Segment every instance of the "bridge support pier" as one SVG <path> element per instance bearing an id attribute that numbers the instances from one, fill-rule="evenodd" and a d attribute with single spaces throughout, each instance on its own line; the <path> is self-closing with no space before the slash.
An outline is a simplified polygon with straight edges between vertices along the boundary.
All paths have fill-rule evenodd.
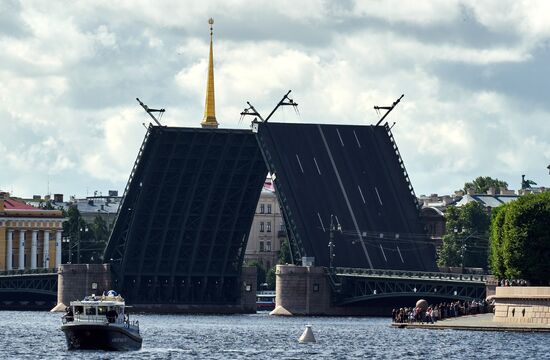
<path id="1" fill-rule="evenodd" d="M 58 269 L 58 281 L 57 306 L 51 311 L 64 311 L 71 301 L 82 300 L 85 296 L 93 294 L 99 295 L 110 290 L 112 285 L 110 268 L 110 264 L 61 264 Z"/>
<path id="2" fill-rule="evenodd" d="M 300 316 L 317 315 L 343 315 L 353 311 L 353 309 L 346 309 L 331 306 L 331 296 L 332 292 L 328 278 L 323 267 L 284 265 L 277 265 L 276 272 L 276 306 L 270 315 L 285 315 L 289 316 L 296 315 Z"/>
<path id="3" fill-rule="evenodd" d="M 273 315 L 304 315 L 323 314 L 328 306 L 328 298 L 330 298 L 330 291 L 324 278 L 324 273 L 322 268 L 290 265 L 277 265 L 276 270 L 276 308 L 270 313 Z M 313 287 L 315 285 L 315 292 Z"/>

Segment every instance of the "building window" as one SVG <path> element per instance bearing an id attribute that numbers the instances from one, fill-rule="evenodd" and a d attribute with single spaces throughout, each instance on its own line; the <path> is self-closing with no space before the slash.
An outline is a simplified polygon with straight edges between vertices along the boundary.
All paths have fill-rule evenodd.
<path id="1" fill-rule="evenodd" d="M 267 213 L 270 214 L 272 213 L 272 206 L 271 204 L 267 204 Z"/>
<path id="2" fill-rule="evenodd" d="M 264 232 L 264 222 L 260 222 L 260 232 Z"/>
<path id="3" fill-rule="evenodd" d="M 267 222 L 267 232 L 271 232 L 271 222 Z"/>
<path id="4" fill-rule="evenodd" d="M 264 214 L 265 212 L 265 204 L 261 203 L 263 204 L 260 204 L 260 214 Z"/>
<path id="5" fill-rule="evenodd" d="M 266 244 L 266 251 L 271 251 L 271 241 L 267 241 Z"/>
<path id="6" fill-rule="evenodd" d="M 259 244 L 260 245 L 259 250 L 260 252 L 264 252 L 265 250 L 264 246 L 264 242 L 262 241 L 260 241 Z"/>

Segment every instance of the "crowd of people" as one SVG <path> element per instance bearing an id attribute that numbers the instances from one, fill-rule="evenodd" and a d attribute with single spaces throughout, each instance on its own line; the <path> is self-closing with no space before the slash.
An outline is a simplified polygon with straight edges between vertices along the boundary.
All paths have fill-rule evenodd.
<path id="1" fill-rule="evenodd" d="M 424 304 L 419 304 L 415 307 L 408 307 L 392 310 L 392 319 L 394 323 L 412 323 L 416 322 L 423 323 L 434 323 L 439 320 L 466 315 L 485 313 L 492 311 L 491 307 L 486 300 L 474 301 L 464 301 L 444 302 L 434 305 L 420 306 Z"/>
<path id="2" fill-rule="evenodd" d="M 525 280 L 521 280 L 511 279 L 512 280 L 507 279 L 503 279 L 499 281 L 498 285 L 505 287 L 512 286 L 530 286 L 530 284 L 529 282 Z"/>

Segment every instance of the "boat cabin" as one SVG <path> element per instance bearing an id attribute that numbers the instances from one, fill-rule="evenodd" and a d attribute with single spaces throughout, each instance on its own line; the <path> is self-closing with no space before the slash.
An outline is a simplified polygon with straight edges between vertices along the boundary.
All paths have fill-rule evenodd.
<path id="1" fill-rule="evenodd" d="M 65 315 L 66 321 L 94 322 L 123 323 L 129 319 L 125 313 L 125 303 L 121 296 L 104 296 L 106 295 L 99 296 L 91 295 L 82 300 L 71 302 Z"/>

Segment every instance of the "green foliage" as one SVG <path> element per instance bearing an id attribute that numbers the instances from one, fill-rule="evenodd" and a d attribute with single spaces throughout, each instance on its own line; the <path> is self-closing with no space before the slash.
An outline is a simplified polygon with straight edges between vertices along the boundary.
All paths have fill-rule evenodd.
<path id="1" fill-rule="evenodd" d="M 504 230 L 504 224 L 507 204 L 493 209 L 490 230 L 490 243 L 489 264 L 493 275 L 500 279 L 505 277 L 504 273 L 505 273 L 503 249 L 502 243 Z"/>
<path id="2" fill-rule="evenodd" d="M 492 178 L 488 176 L 481 176 L 470 182 L 465 182 L 463 191 L 467 192 L 470 187 L 474 189 L 476 193 L 483 194 L 487 192 L 491 186 L 494 188 L 496 193 L 499 194 L 500 192 L 500 187 L 506 187 L 508 186 L 507 182 Z"/>
<path id="3" fill-rule="evenodd" d="M 489 215 L 484 207 L 477 202 L 471 202 L 461 207 L 450 206 L 445 213 L 446 228 L 446 232 L 443 238 L 443 244 L 438 255 L 438 265 L 455 267 L 458 266 L 487 268 L 487 238 L 490 221 Z"/>
<path id="4" fill-rule="evenodd" d="M 63 236 L 69 240 L 64 253 L 64 262 L 83 263 L 99 263 L 103 262 L 102 256 L 109 236 L 109 232 L 107 224 L 104 219 L 97 215 L 92 224 L 88 224 L 83 218 L 76 206 L 70 206 L 66 213 L 68 220 L 63 223 Z M 80 242 L 80 258 L 78 259 L 78 252 Z"/>
<path id="5" fill-rule="evenodd" d="M 251 262 L 246 265 L 251 266 L 252 266 L 256 267 L 257 271 L 257 289 L 260 289 L 261 285 L 262 284 L 266 282 L 266 271 L 262 264 L 255 260 Z"/>
<path id="6" fill-rule="evenodd" d="M 50 200 L 46 201 L 41 200 L 38 205 L 39 208 L 46 210 L 56 210 L 54 206 L 53 206 L 51 201 Z"/>
<path id="7" fill-rule="evenodd" d="M 279 257 L 278 263 L 281 264 L 291 264 L 292 262 L 289 243 L 289 239 L 288 238 L 283 241 L 282 241 L 280 249 L 278 259 Z"/>
<path id="8" fill-rule="evenodd" d="M 89 227 L 92 236 L 90 240 L 86 245 L 86 256 L 90 263 L 103 263 L 103 254 L 110 234 L 108 228 L 106 221 L 98 214 L 94 219 L 93 223 Z"/>
<path id="9" fill-rule="evenodd" d="M 269 270 L 266 275 L 266 282 L 268 285 L 267 290 L 275 290 L 276 282 L 276 266 L 275 266 L 270 269 Z"/>
<path id="10" fill-rule="evenodd" d="M 548 284 L 550 280 L 550 192 L 526 195 L 513 202 L 506 204 L 499 212 L 491 225 L 491 268 L 499 278 L 521 279 L 528 280 L 535 284 Z"/>

